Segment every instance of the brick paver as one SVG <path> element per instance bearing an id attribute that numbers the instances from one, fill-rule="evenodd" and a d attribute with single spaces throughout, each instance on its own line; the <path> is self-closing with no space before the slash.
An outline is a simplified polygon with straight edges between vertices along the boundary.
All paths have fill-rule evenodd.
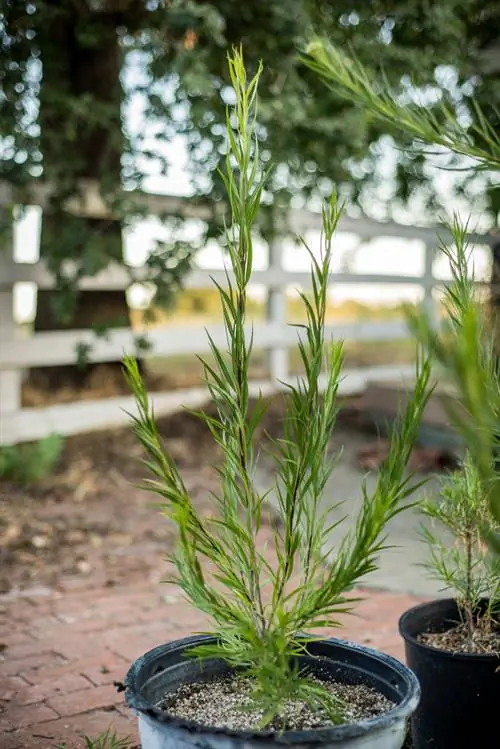
<path id="1" fill-rule="evenodd" d="M 85 586 L 69 580 L 57 590 L 41 589 L 0 596 L 0 748 L 5 749 L 54 749 L 64 742 L 72 749 L 83 747 L 82 734 L 97 735 L 112 725 L 120 735 L 136 738 L 135 721 L 124 705 L 123 695 L 117 692 L 113 682 L 122 680 L 131 661 L 148 649 L 162 642 L 184 636 L 203 627 L 203 616 L 185 606 L 172 588 L 150 583 L 97 589 L 90 579 Z M 398 615 L 419 600 L 412 596 L 371 590 L 362 592 L 366 597 L 354 614 L 345 618 L 346 627 L 333 633 L 371 646 L 402 658 L 402 644 L 397 633 Z"/>

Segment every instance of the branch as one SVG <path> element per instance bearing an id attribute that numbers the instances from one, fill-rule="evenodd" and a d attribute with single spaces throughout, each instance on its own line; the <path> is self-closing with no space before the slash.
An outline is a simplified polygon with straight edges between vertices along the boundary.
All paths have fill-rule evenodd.
<path id="1" fill-rule="evenodd" d="M 427 146 L 433 147 L 439 145 L 458 155 L 468 157 L 476 161 L 475 170 L 500 170 L 500 136 L 488 122 L 479 105 L 474 102 L 473 106 L 476 122 L 470 129 L 460 123 L 455 112 L 443 103 L 434 111 L 427 107 L 415 104 L 410 106 L 400 104 L 397 93 L 392 90 L 386 78 L 382 75 L 382 85 L 378 86 L 372 81 L 365 67 L 357 60 L 349 57 L 339 49 L 326 41 L 315 39 L 307 47 L 302 56 L 304 63 L 321 77 L 327 86 L 340 96 L 368 111 L 374 118 L 386 124 L 393 130 L 410 137 Z M 484 144 L 479 145 L 477 139 Z"/>

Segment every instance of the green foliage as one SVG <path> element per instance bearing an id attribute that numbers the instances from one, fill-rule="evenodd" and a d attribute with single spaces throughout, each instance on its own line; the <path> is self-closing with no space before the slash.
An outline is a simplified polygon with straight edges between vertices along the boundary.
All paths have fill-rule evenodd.
<path id="1" fill-rule="evenodd" d="M 457 82 L 450 88 L 453 109 L 466 111 L 472 94 L 492 104 L 500 103 L 500 85 L 493 76 L 479 75 L 479 53 L 500 35 L 497 0 L 444 0 L 439 3 L 351 0 L 274 0 L 246 3 L 244 15 L 233 0 L 149 2 L 76 2 L 72 0 L 3 0 L 0 10 L 0 160 L 2 178 L 19 188 L 19 201 L 29 200 L 29 184 L 49 181 L 54 189 L 48 212 L 54 220 L 44 222 L 41 250 L 60 292 L 50 300 L 58 320 L 70 320 L 75 313 L 79 282 L 115 263 L 123 263 L 120 231 L 105 220 L 72 220 L 65 210 L 66 199 L 79 197 L 82 180 L 97 180 L 104 200 L 121 226 L 131 225 L 143 214 L 119 188 L 141 188 L 149 176 L 168 174 L 171 164 L 164 145 L 172 146 L 180 135 L 189 153 L 187 168 L 195 195 L 218 200 L 225 190 L 216 168 L 224 161 L 225 102 L 231 94 L 224 56 L 228 46 L 243 43 L 250 68 L 266 59 L 260 90 L 259 136 L 264 157 L 276 164 L 261 214 L 262 231 L 268 236 L 274 231 L 276 213 L 288 205 L 292 195 L 300 194 L 306 200 L 328 193 L 333 179 L 350 199 L 366 207 L 380 181 L 379 163 L 385 124 L 363 116 L 343 97 L 330 94 L 300 61 L 295 51 L 316 28 L 344 47 L 349 44 L 361 61 L 370 66 L 375 59 L 384 63 L 392 86 L 403 88 L 404 75 L 411 69 L 417 86 L 431 86 L 434 93 L 450 93 L 437 74 L 452 66 Z M 171 240 L 159 243 L 145 266 L 147 279 L 157 287 L 156 304 L 169 304 L 187 272 L 193 253 L 220 230 L 217 221 L 208 221 L 200 241 L 188 243 L 180 235 L 180 217 L 161 217 L 171 232 Z M 409 153 L 403 136 L 395 175 L 397 199 L 407 200 L 425 179 L 425 158 Z M 148 127 L 124 127 L 124 114 L 142 108 Z M 493 128 L 499 127 L 496 114 L 490 121 Z M 8 224 L 11 217 L 8 208 L 3 214 Z M 135 269 L 125 266 L 134 281 Z M 430 189 L 425 198 L 436 201 Z M 499 190 L 490 198 L 498 203 Z"/>
<path id="2" fill-rule="evenodd" d="M 449 228 L 455 248 L 455 254 L 441 241 L 441 250 L 448 257 L 454 282 L 446 287 L 444 305 L 446 316 L 441 335 L 437 335 L 432 322 L 424 310 L 407 309 L 407 319 L 415 335 L 443 370 L 446 377 L 454 384 L 459 395 L 459 403 L 446 402 L 452 422 L 463 437 L 489 500 L 493 523 L 483 529 L 491 546 L 500 554 L 500 538 L 496 530 L 500 520 L 500 475 L 498 469 L 500 402 L 499 362 L 494 343 L 495 339 L 494 326 L 487 324 L 483 311 L 477 303 L 474 284 L 468 273 L 469 259 L 467 249 L 468 228 L 455 216 Z M 367 71 L 360 63 L 347 58 L 327 42 L 315 40 L 309 46 L 305 59 L 313 69 L 343 96 L 351 96 L 371 115 L 431 147 L 438 145 L 475 160 L 467 167 L 471 171 L 490 169 L 497 184 L 500 167 L 500 141 L 498 135 L 485 118 L 480 107 L 475 105 L 476 123 L 467 130 L 451 111 L 443 106 L 441 121 L 425 108 L 402 106 L 386 84 L 376 87 Z"/>
<path id="3" fill-rule="evenodd" d="M 376 11 L 372 4 L 365 8 L 365 19 L 357 8 L 355 12 L 359 17 L 358 34 L 364 34 L 368 44 L 364 50 L 347 36 L 342 39 L 326 25 L 316 25 L 322 39 L 314 38 L 304 48 L 302 58 L 306 65 L 318 72 L 330 91 L 355 107 L 373 128 L 391 134 L 398 151 L 395 173 L 396 188 L 392 198 L 406 203 L 418 194 L 436 216 L 441 213 L 440 198 L 429 181 L 429 161 L 455 171 L 450 192 L 477 202 L 478 194 L 482 193 L 493 222 L 498 223 L 499 181 L 486 170 L 499 162 L 499 118 L 500 86 L 497 41 L 500 36 L 500 14 L 497 7 L 472 0 L 466 3 L 447 0 L 441 4 L 415 2 L 382 4 Z M 369 175 L 363 180 L 366 185 L 380 182 L 377 172 L 377 147 L 374 143 L 372 154 L 361 162 Z M 370 37 L 369 28 L 377 25 L 382 22 L 378 39 L 386 43 L 380 49 Z M 374 59 L 384 72 L 377 76 L 374 71 Z M 470 158 L 475 159 L 475 168 L 469 170 Z M 490 53 L 493 64 L 488 65 L 485 60 Z M 320 1 L 325 13 L 329 3 Z"/>
<path id="4" fill-rule="evenodd" d="M 371 116 L 387 125 L 389 129 L 414 138 L 417 142 L 433 148 L 440 146 L 458 155 L 467 157 L 477 162 L 477 169 L 500 170 L 500 135 L 490 123 L 477 102 L 472 102 L 476 122 L 465 124 L 449 103 L 443 101 L 433 110 L 429 106 L 416 104 L 410 105 L 402 103 L 400 92 L 393 91 L 386 76 L 380 85 L 376 85 L 363 65 L 356 59 L 350 58 L 339 49 L 328 43 L 318 39 L 307 45 L 304 60 L 317 74 L 345 98 L 370 112 Z"/>
<path id="5" fill-rule="evenodd" d="M 277 477 L 275 491 L 283 526 L 274 532 L 275 568 L 257 545 L 267 495 L 258 492 L 254 480 L 257 457 L 254 437 L 267 405 L 261 396 L 251 412 L 249 406 L 249 364 L 253 340 L 247 317 L 247 288 L 252 275 L 253 229 L 268 176 L 259 158 L 259 143 L 256 137 L 257 87 L 260 71 L 248 82 L 240 52 L 229 58 L 230 77 L 236 96 L 235 107 L 227 115 L 228 151 L 222 176 L 233 217 L 225 232 L 231 269 L 225 288 L 219 286 L 227 339 L 227 353 L 210 341 L 212 360 L 203 362 L 206 383 L 218 415 L 200 414 L 224 454 L 219 469 L 220 489 L 213 497 L 217 517 L 208 520 L 199 516 L 173 460 L 163 449 L 150 402 L 135 359 L 124 359 L 125 374 L 136 400 L 138 415 L 133 417 L 135 431 L 147 454 L 146 464 L 154 476 L 144 485 L 164 499 L 164 513 L 178 529 L 178 544 L 170 559 L 176 572 L 170 580 L 181 588 L 191 603 L 210 617 L 218 639 L 217 645 L 197 647 L 199 657 L 217 657 L 246 671 L 254 680 L 253 700 L 263 711 L 263 725 L 278 725 L 285 700 L 299 694 L 313 707 L 323 706 L 335 723 L 341 720 L 340 705 L 329 693 L 311 682 L 294 664 L 294 657 L 304 651 L 299 633 L 337 624 L 339 616 L 354 607 L 349 592 L 361 578 L 376 568 L 378 556 L 385 545 L 385 524 L 403 509 L 412 488 L 406 469 L 429 392 L 430 362 L 419 357 L 415 391 L 392 436 L 389 457 L 380 470 L 374 493 L 363 487 L 364 500 L 352 534 L 347 534 L 336 550 L 328 547 L 329 513 L 339 502 L 322 505 L 325 488 L 334 464 L 329 453 L 329 442 L 337 415 L 337 394 L 342 372 L 343 344 L 336 341 L 325 347 L 325 317 L 333 238 L 341 210 L 335 194 L 324 205 L 322 251 L 319 259 L 312 254 L 311 294 L 302 296 L 308 323 L 299 326 L 299 345 L 304 374 L 297 385 L 288 385 L 289 401 L 282 437 L 272 442 Z M 323 363 L 326 370 L 326 387 L 321 395 L 318 384 Z"/>
<path id="6" fill-rule="evenodd" d="M 117 733 L 111 729 L 107 729 L 106 731 L 100 734 L 96 738 L 91 738 L 85 735 L 83 738 L 84 742 L 84 749 L 136 749 L 136 744 L 129 737 L 119 738 Z M 60 744 L 56 749 L 74 749 L 64 744 Z"/>
<path id="7" fill-rule="evenodd" d="M 491 556 L 483 540 L 480 530 L 485 526 L 493 526 L 487 495 L 477 467 L 471 456 L 467 455 L 462 467 L 445 481 L 438 499 L 431 498 L 422 504 L 422 511 L 432 522 L 423 528 L 423 535 L 429 546 L 429 558 L 425 564 L 432 576 L 443 582 L 446 587 L 454 590 L 457 599 L 465 615 L 469 649 L 473 651 L 474 635 L 478 627 L 484 630 L 492 626 L 493 614 L 500 604 L 500 556 Z M 436 524 L 447 529 L 453 537 L 453 544 L 445 543 L 434 530 Z M 482 611 L 480 604 L 484 598 L 488 601 L 486 610 Z"/>
<path id="8" fill-rule="evenodd" d="M 54 434 L 39 440 L 38 442 L 11 446 L 0 446 L 0 480 L 10 480 L 25 486 L 38 482 L 52 474 L 63 448 L 63 439 L 60 435 Z"/>
<path id="9" fill-rule="evenodd" d="M 454 281 L 446 287 L 443 303 L 446 313 L 438 335 L 424 310 L 407 309 L 407 317 L 410 328 L 419 341 L 424 345 L 458 394 L 458 399 L 447 399 L 444 404 L 454 425 L 463 438 L 480 481 L 484 495 L 489 499 L 492 520 L 485 528 L 490 543 L 500 553 L 500 536 L 496 531 L 500 522 L 500 476 L 497 465 L 500 415 L 500 382 L 498 374 L 498 361 L 495 349 L 495 328 L 486 320 L 484 310 L 477 302 L 474 281 L 470 277 L 468 271 L 470 260 L 467 248 L 467 228 L 456 218 L 450 227 L 455 247 L 455 253 L 443 245 L 441 249 L 448 257 Z"/>

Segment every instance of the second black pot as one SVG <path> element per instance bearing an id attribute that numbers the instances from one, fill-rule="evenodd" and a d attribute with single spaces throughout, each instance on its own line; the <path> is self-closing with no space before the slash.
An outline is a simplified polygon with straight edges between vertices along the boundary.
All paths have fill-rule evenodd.
<path id="1" fill-rule="evenodd" d="M 444 632 L 460 621 L 459 610 L 455 599 L 445 599 L 422 604 L 405 612 L 399 622 L 400 633 L 404 639 L 407 664 L 416 675 L 421 687 L 421 699 L 420 704 L 412 719 L 412 735 L 415 749 L 470 749 L 475 746 L 492 747 L 500 745 L 499 721 L 500 699 L 500 656 L 488 654 L 453 653 L 435 648 L 418 641 L 419 635 L 428 632 Z"/>

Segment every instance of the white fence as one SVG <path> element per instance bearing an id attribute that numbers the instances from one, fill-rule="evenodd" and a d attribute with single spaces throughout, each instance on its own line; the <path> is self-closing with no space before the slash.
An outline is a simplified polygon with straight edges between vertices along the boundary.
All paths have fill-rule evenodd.
<path id="1" fill-rule="evenodd" d="M 44 289 L 53 287 L 53 281 L 42 263 L 15 263 L 10 252 L 0 254 L 0 445 L 36 439 L 55 432 L 66 435 L 84 431 L 121 425 L 128 419 L 124 411 L 133 409 L 133 403 L 127 396 L 34 408 L 21 407 L 21 392 L 23 369 L 74 363 L 76 343 L 87 342 L 91 345 L 90 359 L 95 362 L 119 360 L 124 352 L 135 350 L 134 333 L 129 329 L 112 330 L 106 340 L 97 338 L 93 331 L 67 331 L 36 334 L 29 338 L 20 338 L 13 316 L 13 284 L 29 280 Z M 293 284 L 308 287 L 309 273 L 287 271 L 283 268 L 281 243 L 276 243 L 271 248 L 268 270 L 254 272 L 253 282 L 268 288 L 268 312 L 266 321 L 254 325 L 254 347 L 268 350 L 270 374 L 269 382 L 254 383 L 254 388 L 272 391 L 289 378 L 289 348 L 297 342 L 296 331 L 286 324 L 286 288 Z M 434 311 L 433 289 L 440 283 L 433 275 L 433 262 L 436 239 L 436 230 L 343 217 L 338 231 L 357 234 L 361 243 L 381 236 L 423 241 L 425 245 L 424 273 L 420 276 L 332 274 L 332 283 L 415 284 L 423 289 L 424 304 Z M 204 329 L 171 327 L 152 329 L 147 335 L 152 347 L 149 355 L 168 356 L 205 352 L 209 349 Z M 407 338 L 407 331 L 402 321 L 348 323 L 329 327 L 329 333 L 346 340 L 369 341 Z M 190 218 L 207 218 L 207 208 L 185 199 L 158 196 L 138 195 L 138 201 L 148 206 L 150 213 L 170 213 Z M 384 366 L 347 371 L 343 384 L 344 392 L 361 391 L 369 380 L 401 377 L 412 373 L 407 366 Z M 154 393 L 157 414 L 177 409 L 182 404 L 196 405 L 205 399 L 206 391 L 199 389 Z M 81 289 L 124 290 L 131 281 L 123 269 L 116 267 L 81 282 Z M 87 189 L 84 203 L 73 203 L 68 210 L 89 216 L 106 216 L 106 210 L 96 193 Z M 321 216 L 295 210 L 290 220 L 291 228 L 297 233 L 321 229 Z M 196 269 L 186 279 L 186 288 L 212 287 L 211 275 L 224 284 L 224 272 Z M 225 338 L 222 326 L 210 326 L 210 332 L 217 344 L 224 345 Z M 0 184 L 0 205 L 12 202 L 13 196 Z M 43 206 L 47 196 L 40 192 L 31 200 Z M 490 237 L 476 237 L 481 244 L 490 244 Z"/>

